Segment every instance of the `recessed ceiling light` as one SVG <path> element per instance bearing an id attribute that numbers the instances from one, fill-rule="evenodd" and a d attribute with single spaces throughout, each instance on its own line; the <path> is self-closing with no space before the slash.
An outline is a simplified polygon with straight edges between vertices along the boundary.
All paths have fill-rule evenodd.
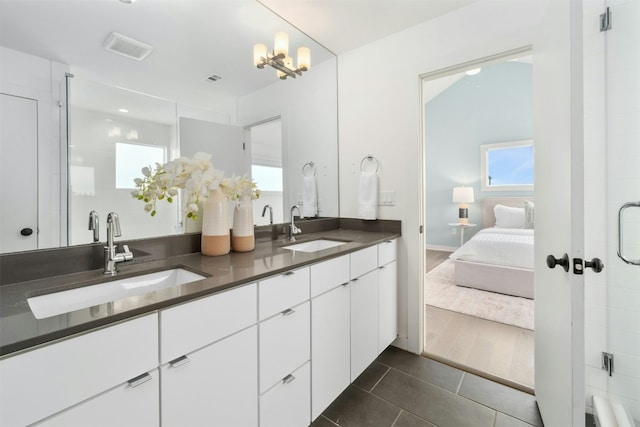
<path id="1" fill-rule="evenodd" d="M 127 113 L 129 112 L 128 109 L 122 108 L 118 109 L 118 111 L 122 113 Z"/>

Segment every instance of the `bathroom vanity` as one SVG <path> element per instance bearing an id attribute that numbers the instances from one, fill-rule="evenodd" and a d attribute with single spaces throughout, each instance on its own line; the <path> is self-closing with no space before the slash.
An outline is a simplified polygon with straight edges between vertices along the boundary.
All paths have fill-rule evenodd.
<path id="1" fill-rule="evenodd" d="M 159 289 L 37 320 L 30 309 L 29 297 L 105 281 L 97 270 L 2 285 L 2 357 L 0 364 L 0 426 L 30 425 L 63 426 L 75 425 L 166 426 L 202 425 L 241 426 L 308 426 L 397 336 L 397 233 L 338 229 L 301 236 L 296 243 L 279 240 L 257 243 L 255 251 L 211 258 L 194 253 L 123 266 L 114 280 L 178 267 L 206 277 L 186 284 Z M 339 243 L 309 243 L 320 240 Z"/>

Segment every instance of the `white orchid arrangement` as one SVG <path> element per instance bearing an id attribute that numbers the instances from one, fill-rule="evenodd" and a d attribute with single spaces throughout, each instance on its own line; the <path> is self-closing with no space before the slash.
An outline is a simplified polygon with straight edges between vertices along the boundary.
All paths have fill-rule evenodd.
<path id="1" fill-rule="evenodd" d="M 235 176 L 231 178 L 227 184 L 230 191 L 227 196 L 232 200 L 239 200 L 243 196 L 248 196 L 252 200 L 257 200 L 260 196 L 260 191 L 257 187 L 256 183 L 245 175 L 237 177 Z"/>
<path id="2" fill-rule="evenodd" d="M 157 163 L 154 169 L 145 166 L 142 170 L 143 177 L 134 180 L 137 189 L 131 192 L 133 198 L 144 201 L 145 205 L 144 209 L 152 216 L 156 216 L 156 201 L 165 199 L 171 204 L 179 189 L 183 190 L 186 217 L 194 220 L 198 220 L 198 203 L 207 201 L 210 191 L 221 188 L 227 197 L 233 192 L 230 180 L 224 178 L 223 172 L 215 169 L 210 161 L 211 155 L 199 152 L 195 154 L 193 158 L 183 157 L 168 162 L 164 165 Z"/>

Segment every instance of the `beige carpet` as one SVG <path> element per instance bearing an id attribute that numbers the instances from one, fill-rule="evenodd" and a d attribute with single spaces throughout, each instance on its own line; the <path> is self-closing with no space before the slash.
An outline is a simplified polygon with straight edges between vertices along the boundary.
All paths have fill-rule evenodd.
<path id="1" fill-rule="evenodd" d="M 534 305 L 533 300 L 511 296 L 475 289 L 456 286 L 454 280 L 454 263 L 447 260 L 425 275 L 425 304 L 489 320 L 516 326 L 530 330 L 534 330 Z"/>

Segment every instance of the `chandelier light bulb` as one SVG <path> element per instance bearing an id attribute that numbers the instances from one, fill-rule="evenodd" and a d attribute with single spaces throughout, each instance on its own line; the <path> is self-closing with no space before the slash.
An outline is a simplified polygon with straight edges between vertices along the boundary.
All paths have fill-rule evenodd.
<path id="1" fill-rule="evenodd" d="M 262 62 L 261 58 L 266 58 L 267 56 L 267 46 L 264 44 L 255 44 L 253 50 L 254 65 L 257 66 L 261 64 Z"/>
<path id="2" fill-rule="evenodd" d="M 275 55 L 279 55 L 281 54 L 286 57 L 288 55 L 289 37 L 286 32 L 278 32 L 275 34 L 274 51 Z"/>
<path id="3" fill-rule="evenodd" d="M 310 49 L 306 47 L 300 47 L 297 51 L 297 67 L 300 69 L 304 70 L 308 70 L 310 67 Z"/>

